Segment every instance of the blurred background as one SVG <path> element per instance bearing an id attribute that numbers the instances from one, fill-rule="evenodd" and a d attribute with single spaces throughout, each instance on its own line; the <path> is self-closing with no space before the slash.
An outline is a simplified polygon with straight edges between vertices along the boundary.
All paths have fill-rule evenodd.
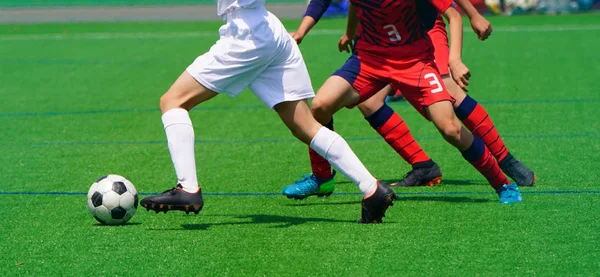
<path id="1" fill-rule="evenodd" d="M 0 23 L 17 23 L 87 21 L 117 21 L 158 20 L 162 21 L 189 20 L 217 20 L 212 0 L 99 0 L 0 0 Z M 563 14 L 587 12 L 600 10 L 600 0 L 470 0 L 485 15 L 501 15 L 505 16 L 529 14 Z M 268 0 L 267 5 L 270 10 L 281 18 L 288 19 L 300 18 L 303 14 L 306 4 L 306 0 Z M 335 0 L 324 17 L 339 17 L 347 15 L 348 0 Z"/>
<path id="2" fill-rule="evenodd" d="M 589 11 L 600 8 L 600 0 L 470 0 L 473 4 L 482 14 L 505 15 L 538 14 L 563 14 L 583 12 Z M 328 10 L 328 16 L 332 16 L 345 15 L 348 7 L 348 0 L 334 0 L 334 4 Z"/>

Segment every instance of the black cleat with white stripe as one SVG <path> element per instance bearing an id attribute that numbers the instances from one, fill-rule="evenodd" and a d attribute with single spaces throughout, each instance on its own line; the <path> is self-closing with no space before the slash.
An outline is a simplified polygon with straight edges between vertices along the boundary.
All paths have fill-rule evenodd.
<path id="1" fill-rule="evenodd" d="M 197 214 L 203 209 L 203 199 L 201 189 L 194 193 L 185 192 L 179 183 L 177 186 L 158 195 L 145 198 L 140 201 L 140 204 L 149 211 L 152 210 L 157 213 L 162 212 L 166 213 L 167 211 L 174 210 L 184 211 L 187 215 L 191 212 Z"/>

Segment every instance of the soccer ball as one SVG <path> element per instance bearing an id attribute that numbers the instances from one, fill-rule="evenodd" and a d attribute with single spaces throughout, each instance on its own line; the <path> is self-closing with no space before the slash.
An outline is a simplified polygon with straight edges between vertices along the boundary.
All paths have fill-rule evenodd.
<path id="1" fill-rule="evenodd" d="M 100 178 L 93 183 L 88 192 L 87 197 L 87 203 L 88 209 L 92 214 L 96 220 L 105 225 L 118 225 L 126 223 L 135 214 L 138 204 L 138 197 L 137 190 L 131 182 L 122 176 L 116 175 L 108 175 Z"/>

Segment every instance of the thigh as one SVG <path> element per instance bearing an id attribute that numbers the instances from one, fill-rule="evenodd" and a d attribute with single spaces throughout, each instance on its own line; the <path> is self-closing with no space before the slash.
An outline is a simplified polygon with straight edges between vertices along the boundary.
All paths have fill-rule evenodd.
<path id="1" fill-rule="evenodd" d="M 186 72 L 183 72 L 168 90 L 161 98 L 160 107 L 162 113 L 174 108 L 183 108 L 189 111 L 195 106 L 214 97 L 218 94 L 199 83 L 190 75 Z"/>
<path id="2" fill-rule="evenodd" d="M 388 83 L 388 79 L 386 77 L 388 74 L 381 69 L 381 65 L 374 61 L 365 55 L 361 56 L 355 52 L 351 56 L 341 68 L 336 71 L 333 75 L 343 79 L 352 86 L 359 95 L 358 101 L 348 104 L 347 107 L 351 108 L 365 101 L 370 98 L 385 87 Z"/>
<path id="3" fill-rule="evenodd" d="M 329 77 L 319 89 L 312 103 L 312 108 L 314 116 L 321 122 L 327 122 L 333 114 L 342 108 L 354 105 L 359 101 L 360 97 L 359 93 L 342 77 L 334 75 Z"/>
<path id="4" fill-rule="evenodd" d="M 450 105 L 454 100 L 448 92 L 436 67 L 431 58 L 425 58 L 425 59 L 417 61 L 406 67 L 401 70 L 394 71 L 393 76 L 392 84 L 395 88 L 400 90 L 408 102 L 412 105 L 424 116 L 428 119 L 430 119 L 426 113 L 425 108 L 435 103 L 443 101 L 449 101 Z"/>

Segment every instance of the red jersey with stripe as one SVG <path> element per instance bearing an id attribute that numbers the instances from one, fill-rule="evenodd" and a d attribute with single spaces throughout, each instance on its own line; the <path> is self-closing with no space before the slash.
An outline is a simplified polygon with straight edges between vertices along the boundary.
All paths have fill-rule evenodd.
<path id="1" fill-rule="evenodd" d="M 452 0 L 350 0 L 356 10 L 359 22 L 355 49 L 359 52 L 368 52 L 382 56 L 410 56 L 429 51 L 430 47 L 426 34 L 432 28 L 437 17 L 451 5 Z"/>

